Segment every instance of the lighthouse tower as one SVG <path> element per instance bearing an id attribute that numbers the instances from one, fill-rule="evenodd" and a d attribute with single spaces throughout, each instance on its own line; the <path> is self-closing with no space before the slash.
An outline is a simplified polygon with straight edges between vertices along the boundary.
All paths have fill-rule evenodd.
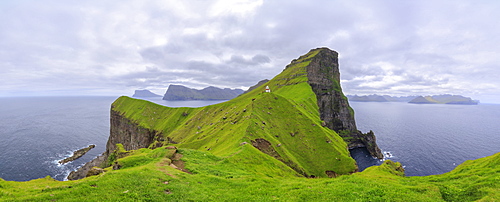
<path id="1" fill-rule="evenodd" d="M 266 86 L 265 92 L 269 93 L 270 91 L 270 90 L 269 86 Z"/>

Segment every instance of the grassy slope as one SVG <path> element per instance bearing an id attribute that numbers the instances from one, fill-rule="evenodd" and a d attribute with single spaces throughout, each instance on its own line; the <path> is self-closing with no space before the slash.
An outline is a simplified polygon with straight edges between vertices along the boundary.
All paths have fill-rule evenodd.
<path id="1" fill-rule="evenodd" d="M 315 52 L 302 57 L 285 71 L 258 89 L 227 102 L 201 108 L 168 108 L 145 101 L 122 97 L 115 101 L 113 108 L 144 127 L 155 129 L 177 141 L 187 169 L 194 174 L 187 174 L 168 166 L 170 151 L 163 148 L 137 150 L 118 160 L 123 167 L 117 171 L 107 167 L 108 172 L 76 181 L 61 182 L 46 178 L 23 182 L 0 181 L 0 200 L 21 200 L 46 201 L 50 200 L 79 201 L 94 200 L 115 201 L 148 201 L 185 200 L 208 201 L 217 200 L 240 201 L 268 201 L 275 200 L 292 201 L 317 200 L 356 201 L 466 201 L 481 199 L 488 201 L 500 200 L 500 154 L 464 163 L 451 172 L 441 175 L 421 177 L 402 177 L 403 173 L 397 170 L 399 164 L 388 161 L 382 165 L 369 168 L 363 172 L 332 178 L 307 178 L 300 176 L 302 172 L 324 177 L 325 168 L 340 173 L 346 173 L 354 169 L 354 162 L 348 155 L 345 144 L 336 133 L 321 126 L 315 97 L 306 81 L 305 70 L 308 60 Z M 269 141 L 286 164 L 259 151 L 249 143 L 256 138 L 263 138 Z M 266 85 L 271 87 L 272 93 L 261 93 Z"/>
<path id="2" fill-rule="evenodd" d="M 492 156 L 464 163 L 451 172 L 441 175 L 421 177 L 401 177 L 402 173 L 395 170 L 399 165 L 389 161 L 380 166 L 371 167 L 360 173 L 332 178 L 316 178 L 269 176 L 254 173 L 244 168 L 234 159 L 217 156 L 205 151 L 181 149 L 186 166 L 193 174 L 184 173 L 164 164 L 170 151 L 163 148 L 153 150 L 141 149 L 119 160 L 124 166 L 119 170 L 109 171 L 103 174 L 76 181 L 59 182 L 49 178 L 38 179 L 27 182 L 0 181 L 0 200 L 47 201 L 51 200 L 74 201 L 168 201 L 211 201 L 215 200 L 234 201 L 269 201 L 273 200 L 292 201 L 316 201 L 320 200 L 339 201 L 470 201 L 482 199 L 484 201 L 496 201 L 500 199 L 500 153 Z M 259 162 L 262 167 L 275 167 L 272 161 Z M 241 146 L 250 150 L 255 149 L 249 144 Z M 254 156 L 241 156 L 250 159 Z"/>
<path id="3" fill-rule="evenodd" d="M 263 138 L 270 142 L 273 148 L 279 155 L 280 160 L 298 172 L 294 174 L 328 177 L 324 172 L 328 170 L 340 174 L 348 174 L 356 169 L 355 161 L 350 157 L 345 142 L 333 131 L 322 126 L 316 102 L 316 97 L 307 82 L 307 77 L 305 67 L 309 63 L 308 59 L 317 53 L 312 52 L 302 58 L 266 84 L 257 89 L 227 102 L 201 108 L 170 108 L 157 105 L 141 100 L 137 100 L 126 97 L 119 98 L 113 105 L 113 109 L 122 113 L 128 118 L 139 123 L 141 126 L 161 131 L 168 137 L 179 143 L 178 147 L 209 151 L 214 154 L 226 157 L 237 158 L 242 149 L 241 143 L 245 142 L 249 143 L 258 138 Z M 271 87 L 272 93 L 262 93 L 266 85 Z M 278 174 L 273 172 L 268 175 Z M 252 152 L 260 152 L 256 150 Z"/>

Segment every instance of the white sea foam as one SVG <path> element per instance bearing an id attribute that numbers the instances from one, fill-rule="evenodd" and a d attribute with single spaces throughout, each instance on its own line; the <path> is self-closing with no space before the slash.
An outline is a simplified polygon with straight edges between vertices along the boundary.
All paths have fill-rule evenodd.
<path id="1" fill-rule="evenodd" d="M 51 162 L 51 163 L 56 165 L 58 167 L 62 167 L 66 165 L 67 164 L 72 163 L 70 162 L 69 162 L 65 164 L 60 164 L 59 161 L 61 161 L 67 158 L 72 156 L 73 155 L 73 151 L 68 151 L 64 154 L 57 154 L 57 159 L 56 159 L 52 161 Z"/>
<path id="2" fill-rule="evenodd" d="M 383 159 L 384 161 L 390 159 L 392 159 L 394 156 L 391 151 L 383 151 L 382 153 L 383 155 Z"/>

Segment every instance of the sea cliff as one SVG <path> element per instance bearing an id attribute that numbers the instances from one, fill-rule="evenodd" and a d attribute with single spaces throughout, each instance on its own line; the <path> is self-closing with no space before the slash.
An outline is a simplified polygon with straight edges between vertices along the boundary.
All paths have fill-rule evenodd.
<path id="1" fill-rule="evenodd" d="M 135 150 L 141 148 L 153 148 L 174 143 L 180 147 L 209 150 L 215 153 L 227 153 L 234 149 L 233 144 L 238 145 L 242 142 L 249 142 L 260 151 L 282 162 L 299 174 L 305 176 L 333 176 L 355 172 L 357 168 L 354 161 L 349 155 L 347 148 L 366 147 L 376 157 L 381 156 L 373 134 L 364 135 L 356 129 L 353 111 L 350 107 L 340 87 L 337 53 L 326 48 L 313 49 L 307 54 L 295 60 L 284 69 L 282 73 L 266 83 L 272 89 L 272 93 L 265 93 L 262 85 L 226 103 L 196 109 L 174 108 L 159 106 L 146 102 L 123 97 L 114 102 L 111 109 L 111 128 L 106 150 L 101 159 L 101 166 L 108 166 L 113 162 L 106 162 L 116 148 L 116 144 L 122 144 L 125 150 Z M 85 166 L 71 175 L 69 179 L 77 179 L 85 174 L 91 166 Z M 318 153 L 322 154 L 321 160 L 316 158 Z M 100 162 L 91 162 L 94 166 Z M 347 143 L 343 142 L 342 137 Z"/>
<path id="2" fill-rule="evenodd" d="M 354 111 L 349 105 L 347 97 L 343 94 L 340 83 L 340 74 L 338 62 L 338 53 L 327 48 L 320 48 L 311 50 L 310 54 L 316 52 L 314 56 L 309 58 L 310 62 L 306 67 L 307 71 L 308 84 L 311 86 L 317 98 L 317 106 L 318 104 L 321 120 L 324 120 L 326 126 L 340 134 L 348 144 L 350 150 L 351 149 L 362 147 L 366 147 L 372 156 L 380 159 L 384 158 L 378 146 L 373 131 L 365 134 L 358 130 L 355 122 Z M 295 60 L 291 62 L 293 64 L 298 61 Z"/>
<path id="3" fill-rule="evenodd" d="M 161 133 L 143 127 L 138 124 L 133 122 L 125 117 L 115 110 L 111 109 L 110 114 L 110 134 L 106 146 L 106 150 L 102 155 L 87 163 L 77 170 L 70 173 L 68 177 L 69 180 L 75 180 L 84 178 L 93 167 L 105 167 L 110 166 L 112 162 L 107 161 L 112 153 L 117 150 L 117 144 L 121 144 L 125 150 L 136 150 L 141 148 L 156 147 L 162 146 L 161 142 L 163 141 Z M 151 145 L 156 142 L 157 144 Z"/>

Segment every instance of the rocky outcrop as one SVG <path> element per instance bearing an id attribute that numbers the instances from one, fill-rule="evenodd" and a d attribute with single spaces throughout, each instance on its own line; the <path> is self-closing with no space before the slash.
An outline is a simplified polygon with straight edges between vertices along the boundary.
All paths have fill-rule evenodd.
<path id="1" fill-rule="evenodd" d="M 167 90 L 162 100 L 227 100 L 232 99 L 243 93 L 243 90 L 239 89 L 231 89 L 227 88 L 221 89 L 216 87 L 210 86 L 201 90 L 193 89 L 180 85 L 170 85 Z"/>
<path id="2" fill-rule="evenodd" d="M 87 163 L 75 171 L 73 171 L 68 175 L 67 179 L 72 180 L 76 180 L 80 179 L 85 178 L 90 170 L 94 167 L 101 167 L 102 164 L 107 160 L 107 156 L 103 155 L 97 157 L 91 161 Z"/>
<path id="3" fill-rule="evenodd" d="M 109 162 L 108 157 L 119 148 L 117 148 L 117 144 L 121 144 L 125 150 L 137 150 L 137 149 L 150 147 L 154 148 L 164 146 L 160 143 L 164 141 L 163 137 L 160 132 L 144 128 L 131 121 L 121 114 L 112 108 L 110 116 L 110 133 L 106 147 L 106 151 L 102 155 L 87 163 L 76 171 L 71 172 L 67 179 L 72 180 L 83 179 L 93 167 L 106 167 L 112 164 L 114 162 Z"/>
<path id="4" fill-rule="evenodd" d="M 316 96 L 320 114 L 320 118 L 324 121 L 324 125 L 340 134 L 348 144 L 350 149 L 361 147 L 366 147 L 372 156 L 380 159 L 384 158 L 376 143 L 375 135 L 371 132 L 364 134 L 357 130 L 355 122 L 354 111 L 349 105 L 347 97 L 343 94 L 340 83 L 340 75 L 338 61 L 338 53 L 327 48 L 319 48 L 310 51 L 310 53 L 318 51 L 312 58 L 309 53 L 302 57 L 309 57 L 310 62 L 306 67 L 308 82 Z"/>
<path id="5" fill-rule="evenodd" d="M 135 90 L 135 93 L 134 91 L 133 97 L 161 97 L 163 96 L 150 92 L 152 91 L 146 90 Z"/>
<path id="6" fill-rule="evenodd" d="M 105 154 L 109 155 L 110 154 L 117 149 L 115 144 L 122 144 L 125 150 L 136 150 L 141 148 L 145 148 L 149 147 L 152 143 L 157 142 L 153 147 L 160 147 L 162 142 L 164 141 L 161 133 L 153 130 L 147 129 L 138 125 L 138 124 L 131 121 L 124 116 L 118 112 L 111 109 L 110 122 L 110 135 L 107 142 L 106 146 L 106 150 Z"/>
<path id="7" fill-rule="evenodd" d="M 78 150 L 73 152 L 73 155 L 58 162 L 61 164 L 65 164 L 69 162 L 73 161 L 83 156 L 84 155 L 93 148 L 95 148 L 95 145 L 89 145 L 88 147 L 84 148 Z"/>

